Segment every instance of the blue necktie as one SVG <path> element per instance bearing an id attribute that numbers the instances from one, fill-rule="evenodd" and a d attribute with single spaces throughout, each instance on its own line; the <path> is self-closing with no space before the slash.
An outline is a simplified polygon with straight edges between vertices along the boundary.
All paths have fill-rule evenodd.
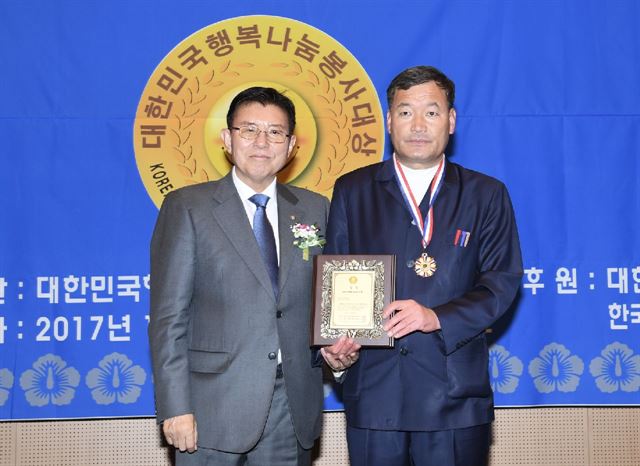
<path id="1" fill-rule="evenodd" d="M 255 194 L 248 199 L 256 205 L 256 211 L 253 220 L 253 230 L 271 281 L 275 297 L 277 298 L 278 294 L 278 264 L 276 247 L 274 233 L 266 214 L 266 206 L 270 198 L 263 194 Z"/>

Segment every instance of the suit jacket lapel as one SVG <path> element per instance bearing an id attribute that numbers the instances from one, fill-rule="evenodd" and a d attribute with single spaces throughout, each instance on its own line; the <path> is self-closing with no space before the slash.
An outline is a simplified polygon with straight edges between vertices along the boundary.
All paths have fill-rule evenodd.
<path id="1" fill-rule="evenodd" d="M 298 204 L 298 199 L 285 185 L 277 184 L 278 202 L 278 226 L 280 250 L 279 281 L 279 289 L 281 295 L 294 259 L 296 254 L 302 254 L 301 250 L 293 244 L 294 239 L 291 231 L 290 226 L 296 223 L 305 223 L 305 212 Z"/>
<path id="2" fill-rule="evenodd" d="M 244 207 L 231 178 L 231 172 L 216 184 L 213 192 L 214 206 L 212 210 L 213 216 L 232 244 L 237 253 L 264 288 L 273 296 L 273 289 L 250 223 L 245 213 Z"/>
<path id="3" fill-rule="evenodd" d="M 399 203 L 403 206 L 405 210 L 410 211 L 403 197 L 395 177 L 395 169 L 393 163 L 393 158 L 390 158 L 381 165 L 379 170 L 375 177 L 376 181 L 380 182 L 384 189 Z"/>
<path id="4" fill-rule="evenodd" d="M 452 208 L 451 201 L 455 201 L 457 197 L 456 190 L 458 183 L 457 173 L 453 164 L 447 158 L 444 170 L 445 170 L 443 183 L 433 206 L 434 208 L 434 217 L 437 213 L 439 219 L 444 213 L 450 213 Z M 431 187 L 427 192 L 420 206 L 421 211 L 423 215 L 427 214 L 431 193 Z M 436 221 L 434 226 L 438 225 L 438 221 Z"/>

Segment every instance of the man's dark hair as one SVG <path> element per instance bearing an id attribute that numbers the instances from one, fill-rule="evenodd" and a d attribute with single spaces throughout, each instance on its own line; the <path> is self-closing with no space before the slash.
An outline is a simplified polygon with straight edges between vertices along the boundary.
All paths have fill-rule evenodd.
<path id="1" fill-rule="evenodd" d="M 276 106 L 284 111 L 288 118 L 289 126 L 288 133 L 292 135 L 295 127 L 295 108 L 293 102 L 286 96 L 272 88 L 262 87 L 251 87 L 241 92 L 235 96 L 230 105 L 227 115 L 227 127 L 232 127 L 235 114 L 238 108 L 244 105 L 256 102 L 262 104 L 263 106 L 272 105 Z"/>
<path id="2" fill-rule="evenodd" d="M 453 108 L 455 96 L 455 84 L 446 75 L 436 68 L 431 66 L 414 66 L 403 71 L 394 78 L 387 89 L 387 94 L 388 108 L 390 109 L 397 90 L 407 90 L 414 86 L 430 82 L 435 82 L 437 86 L 443 90 L 447 97 L 449 108 Z"/>

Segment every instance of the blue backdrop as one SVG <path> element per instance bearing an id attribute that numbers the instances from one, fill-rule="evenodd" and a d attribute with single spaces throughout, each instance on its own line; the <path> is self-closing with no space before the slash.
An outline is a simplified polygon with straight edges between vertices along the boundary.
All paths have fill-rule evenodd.
<path id="1" fill-rule="evenodd" d="M 392 77 L 407 66 L 428 63 L 444 70 L 457 84 L 458 128 L 447 153 L 453 161 L 496 177 L 507 183 L 516 209 L 526 272 L 515 310 L 491 329 L 490 373 L 497 405 L 640 405 L 640 161 L 640 4 L 634 0 L 603 2 L 597 0 L 344 2 L 262 1 L 22 1 L 0 0 L 0 378 L 0 419 L 58 418 L 154 415 L 153 394 L 147 342 L 149 239 L 158 210 L 141 181 L 133 145 L 134 122 L 141 96 L 154 70 L 177 44 L 207 25 L 244 15 L 272 15 L 294 19 L 319 29 L 344 46 L 366 70 L 386 112 L 385 88 Z M 327 389 L 327 408 L 339 408 L 339 396 Z M 384 158 L 382 151 L 371 162 Z"/>

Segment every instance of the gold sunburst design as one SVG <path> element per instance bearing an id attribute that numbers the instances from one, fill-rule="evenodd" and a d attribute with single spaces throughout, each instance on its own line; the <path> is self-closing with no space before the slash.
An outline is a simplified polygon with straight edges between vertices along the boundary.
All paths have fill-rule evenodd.
<path id="1" fill-rule="evenodd" d="M 428 253 L 423 253 L 420 258 L 415 261 L 414 270 L 417 275 L 423 277 L 427 278 L 433 276 L 437 269 L 437 265 L 435 259 L 427 254 Z"/>
<path id="2" fill-rule="evenodd" d="M 180 42 L 160 63 L 149 79 L 139 102 L 133 129 L 134 149 L 138 170 L 148 193 L 158 207 L 168 192 L 186 185 L 218 179 L 226 175 L 231 168 L 220 137 L 220 129 L 226 127 L 226 112 L 232 98 L 242 90 L 256 85 L 274 87 L 292 99 L 296 108 L 297 122 L 295 131 L 297 142 L 293 157 L 278 175 L 279 181 L 306 188 L 330 197 L 335 180 L 341 174 L 381 160 L 385 135 L 381 106 L 374 86 L 360 63 L 344 46 L 325 33 L 307 24 L 287 18 L 261 15 L 231 18 L 205 27 Z"/>

